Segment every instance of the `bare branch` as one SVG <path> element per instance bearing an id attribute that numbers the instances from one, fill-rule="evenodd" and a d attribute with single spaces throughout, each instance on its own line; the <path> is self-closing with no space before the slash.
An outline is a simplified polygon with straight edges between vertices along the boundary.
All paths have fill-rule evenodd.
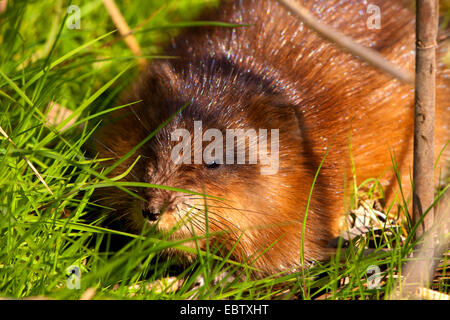
<path id="1" fill-rule="evenodd" d="M 8 0 L 0 0 L 0 14 L 1 14 L 6 10 L 8 2 Z"/>
<path id="2" fill-rule="evenodd" d="M 107 10 L 119 32 L 123 37 L 125 42 L 133 54 L 138 57 L 142 57 L 142 51 L 135 37 L 124 18 L 119 9 L 113 0 L 103 0 L 103 3 Z M 138 62 L 141 69 L 146 66 L 147 62 L 144 58 L 139 58 Z"/>
<path id="3" fill-rule="evenodd" d="M 418 222 L 427 209 L 432 206 L 434 199 L 434 134 L 436 91 L 436 53 L 438 29 L 438 19 L 439 7 L 438 0 L 417 0 L 416 5 L 416 67 L 415 90 L 415 113 L 414 136 L 414 152 L 413 175 L 414 186 L 413 195 L 413 216 L 414 222 Z M 416 232 L 416 239 L 421 237 L 424 232 L 433 224 L 433 209 L 431 208 Z"/>
<path id="4" fill-rule="evenodd" d="M 356 43 L 350 38 L 344 35 L 338 31 L 318 21 L 314 16 L 309 13 L 307 9 L 294 0 L 278 0 L 282 5 L 295 14 L 309 27 L 326 39 L 334 43 L 364 61 L 384 72 L 406 83 L 412 83 L 414 78 L 412 74 L 398 67 L 386 59 L 376 51 L 360 45 Z"/>

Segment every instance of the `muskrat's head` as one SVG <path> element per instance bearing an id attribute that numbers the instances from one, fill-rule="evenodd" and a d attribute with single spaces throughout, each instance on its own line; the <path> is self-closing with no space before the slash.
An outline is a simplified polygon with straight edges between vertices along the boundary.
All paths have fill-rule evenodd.
<path id="1" fill-rule="evenodd" d="M 252 256 L 257 256 L 272 246 L 254 265 L 269 273 L 293 266 L 289 261 L 300 259 L 300 248 L 299 244 L 304 211 L 314 173 L 307 169 L 302 158 L 300 126 L 294 112 L 282 94 L 262 89 L 253 79 L 237 78 L 228 84 L 222 83 L 227 80 L 216 71 L 211 79 L 201 82 L 193 76 L 177 73 L 168 65 L 152 67 L 149 74 L 143 77 L 127 101 L 142 101 L 116 114 L 109 125 L 105 126 L 97 136 L 97 147 L 101 158 L 121 158 L 142 141 L 152 135 L 134 154 L 111 172 L 110 176 L 117 176 L 127 171 L 139 156 L 137 163 L 121 181 L 137 181 L 160 186 L 141 188 L 131 188 L 140 198 L 135 197 L 115 189 L 104 190 L 101 196 L 106 205 L 115 209 L 110 215 L 113 220 L 119 219 L 126 228 L 139 232 L 147 226 L 152 226 L 171 239 L 200 238 L 197 242 L 202 248 L 205 244 L 204 235 L 209 230 L 209 239 L 219 240 L 225 250 L 230 250 L 239 241 L 231 257 L 241 261 Z M 307 246 L 312 256 L 319 247 Z M 188 241 L 186 245 L 195 246 L 195 241 Z M 320 242 L 320 232 L 313 236 Z M 314 224 L 314 216 L 308 220 Z"/>

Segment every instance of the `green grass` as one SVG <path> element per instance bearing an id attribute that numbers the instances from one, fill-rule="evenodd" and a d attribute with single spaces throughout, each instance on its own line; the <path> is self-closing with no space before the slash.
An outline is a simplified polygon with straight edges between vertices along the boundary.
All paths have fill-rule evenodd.
<path id="1" fill-rule="evenodd" d="M 231 274 L 243 267 L 217 257 L 212 249 L 200 252 L 198 261 L 181 270 L 173 260 L 160 258 L 157 253 L 168 247 L 184 247 L 182 242 L 175 243 L 145 235 L 121 234 L 131 240 L 121 251 L 107 253 L 100 246 L 107 247 L 112 235 L 119 233 L 86 222 L 86 214 L 103 208 L 92 201 L 93 190 L 113 184 L 122 189 L 126 186 L 106 178 L 99 168 L 100 160 L 87 157 L 85 145 L 106 113 L 121 106 L 115 104 L 119 93 L 133 80 L 138 71 L 136 59 L 118 36 L 101 0 L 72 2 L 81 7 L 81 30 L 69 30 L 64 23 L 69 2 L 44 0 L 36 1 L 9 1 L 8 11 L 0 16 L 0 151 L 0 297 L 20 298 L 38 296 L 59 299 L 79 299 L 87 288 L 96 288 L 95 299 L 186 299 L 192 297 L 203 299 L 249 299 L 288 298 L 294 295 L 306 299 L 377 299 L 385 297 L 396 285 L 396 277 L 415 243 L 408 235 L 412 227 L 407 222 L 400 227 L 374 231 L 352 240 L 347 251 L 342 252 L 329 262 L 316 264 L 297 273 L 258 280 L 248 280 L 251 267 L 245 266 L 242 279 L 225 278 L 219 281 L 213 280 L 225 271 Z M 117 1 L 129 25 L 142 27 L 136 36 L 147 59 L 156 59 L 161 53 L 161 45 L 180 27 L 186 26 L 208 2 L 204 0 L 158 1 Z M 70 109 L 75 123 L 66 129 L 69 119 L 55 127 L 49 124 L 47 107 L 51 101 Z M 183 283 L 177 291 L 151 289 L 148 285 L 169 276 L 177 276 Z M 81 290 L 67 289 L 67 270 L 71 265 L 81 268 Z M 381 266 L 383 279 L 379 289 L 368 289 L 368 266 Z M 356 195 L 372 198 L 380 193 L 376 187 L 366 188 L 370 180 L 359 186 L 354 185 Z M 443 292 L 449 292 L 448 282 L 440 281 L 434 288 Z M 370 245 L 375 250 L 369 255 L 364 255 L 364 248 Z M 194 285 L 200 275 L 204 278 L 205 286 Z"/>

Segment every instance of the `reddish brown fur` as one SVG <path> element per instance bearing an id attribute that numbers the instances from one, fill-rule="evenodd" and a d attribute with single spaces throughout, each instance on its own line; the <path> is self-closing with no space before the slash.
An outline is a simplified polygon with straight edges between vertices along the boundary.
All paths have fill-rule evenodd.
<path id="1" fill-rule="evenodd" d="M 340 219 L 345 211 L 344 195 L 351 179 L 350 139 L 358 184 L 369 178 L 378 177 L 384 184 L 388 202 L 394 199 L 398 189 L 392 167 L 391 151 L 395 154 L 400 169 L 405 194 L 409 197 L 412 166 L 413 103 L 413 87 L 405 85 L 368 66 L 321 38 L 288 13 L 275 1 L 247 0 L 227 3 L 213 15 L 208 16 L 209 20 L 254 24 L 248 27 L 233 28 L 213 27 L 193 28 L 174 40 L 167 53 L 180 59 L 155 62 L 141 78 L 128 100 L 144 100 L 139 104 L 117 115 L 119 119 L 103 129 L 98 137 L 101 142 L 98 148 L 101 157 L 120 157 L 141 141 L 152 131 L 187 102 L 192 104 L 137 152 L 144 157 L 125 180 L 136 180 L 186 189 L 226 198 L 230 203 L 207 199 L 210 232 L 228 230 L 225 249 L 230 249 L 239 235 L 245 231 L 233 256 L 237 261 L 276 244 L 253 264 L 267 274 L 298 267 L 300 263 L 300 237 L 307 200 L 314 176 L 327 149 L 329 151 L 316 183 L 307 218 L 305 240 L 305 256 L 307 261 L 325 258 L 329 241 L 338 235 Z M 280 128 L 280 170 L 277 175 L 263 176 L 259 174 L 259 165 L 225 165 L 215 170 L 206 169 L 203 165 L 175 165 L 170 160 L 170 133 L 176 128 L 192 128 L 193 120 L 202 120 L 204 128 L 269 128 Z M 381 8 L 381 30 L 367 28 L 366 2 L 361 0 L 321 1 L 304 1 L 311 12 L 323 22 L 350 36 L 359 43 L 377 50 L 389 60 L 410 71 L 414 70 L 414 15 L 395 1 L 370 1 Z M 150 203 L 144 204 L 115 190 L 108 190 L 104 202 L 118 210 L 112 215 L 124 217 L 123 223 L 135 230 L 140 230 L 144 223 L 141 206 L 166 207 L 159 223 L 160 229 L 168 231 L 178 218 L 177 211 L 186 202 L 192 205 L 192 199 L 179 193 L 155 189 L 139 191 Z M 450 87 L 447 76 L 442 71 L 439 76 L 438 105 L 436 121 L 436 155 L 450 137 Z M 136 158 L 136 154 L 111 174 L 116 175 L 124 171 Z M 182 227 L 172 238 L 190 237 L 189 229 Z M 197 221 L 196 234 L 203 234 L 204 221 Z M 439 163 L 444 164 L 450 155 L 447 149 Z"/>

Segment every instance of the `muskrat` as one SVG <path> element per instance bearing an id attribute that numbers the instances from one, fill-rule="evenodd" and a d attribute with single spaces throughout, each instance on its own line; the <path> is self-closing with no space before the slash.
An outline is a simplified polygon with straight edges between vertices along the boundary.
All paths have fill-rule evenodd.
<path id="1" fill-rule="evenodd" d="M 352 166 L 358 183 L 370 178 L 378 178 L 385 188 L 385 195 L 388 202 L 400 197 L 393 167 L 393 154 L 398 165 L 404 195 L 410 195 L 410 173 L 412 169 L 414 88 L 382 73 L 317 35 L 275 0 L 226 1 L 216 10 L 207 14 L 202 20 L 220 21 L 246 25 L 237 27 L 210 26 L 190 28 L 172 41 L 166 50 L 166 54 L 177 58 L 153 62 L 125 96 L 124 101 L 142 101 L 115 113 L 96 136 L 98 156 L 117 160 L 136 146 L 172 116 L 171 120 L 129 158 L 111 172 L 110 177 L 122 174 L 140 157 L 137 163 L 123 181 L 136 181 L 173 187 L 169 190 L 157 188 L 136 188 L 141 200 L 116 189 L 103 190 L 102 198 L 106 205 L 115 209 L 109 216 L 127 230 L 139 233 L 147 224 L 166 234 L 179 223 L 169 239 L 180 239 L 205 235 L 207 228 L 213 239 L 219 239 L 223 250 L 231 250 L 238 240 L 231 257 L 239 262 L 262 254 L 258 259 L 249 259 L 264 275 L 296 269 L 300 264 L 303 223 L 307 211 L 304 239 L 304 257 L 306 262 L 327 259 L 329 243 L 339 235 L 342 218 L 347 208 L 344 199 L 352 179 Z M 369 17 L 366 1 L 358 0 L 311 1 L 300 1 L 321 21 L 351 37 L 358 43 L 376 50 L 389 60 L 410 72 L 414 71 L 415 52 L 415 15 L 398 1 L 375 0 L 371 3 L 381 9 L 381 29 L 368 29 L 366 22 Z M 278 160 L 275 173 L 264 174 L 261 169 L 275 163 L 250 162 L 251 143 L 244 143 L 246 154 L 243 163 L 225 162 L 217 153 L 208 161 L 194 161 L 195 153 L 205 151 L 208 142 L 193 147 L 184 155 L 185 164 L 173 160 L 173 152 L 180 142 L 172 136 L 177 129 L 184 129 L 193 140 L 197 130 L 203 134 L 211 128 L 225 136 L 226 129 L 267 130 L 269 140 L 277 138 L 279 149 L 267 142 L 267 158 Z M 450 88 L 448 76 L 440 65 L 438 80 L 435 150 L 438 154 L 450 137 Z M 450 155 L 448 147 L 441 156 L 440 169 Z M 223 154 L 233 157 L 236 149 L 229 147 Z M 174 188 L 193 191 L 197 194 L 188 194 Z M 204 248 L 206 240 L 197 241 Z M 180 251 L 180 256 L 193 257 Z M 198 194 L 210 195 L 218 198 L 204 197 Z M 312 198 L 307 201 L 313 185 Z"/>

